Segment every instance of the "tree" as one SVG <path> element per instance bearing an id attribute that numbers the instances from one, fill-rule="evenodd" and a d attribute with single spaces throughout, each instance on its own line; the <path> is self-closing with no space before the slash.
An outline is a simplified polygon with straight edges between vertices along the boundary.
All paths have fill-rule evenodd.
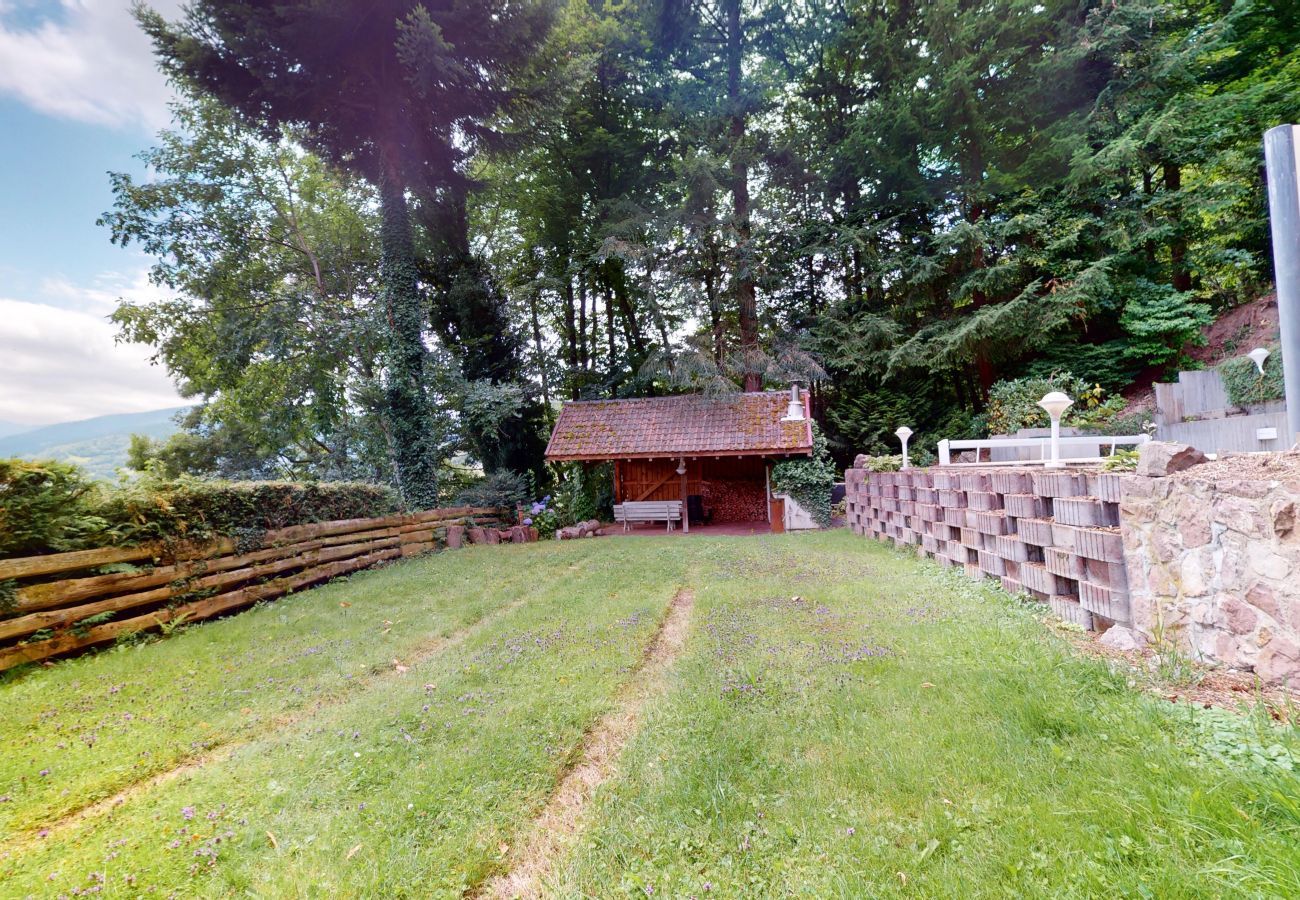
<path id="1" fill-rule="evenodd" d="M 373 274 L 379 260 L 374 191 L 364 182 L 333 170 L 283 136 L 262 136 L 244 127 L 230 111 L 209 97 L 182 98 L 174 107 L 175 128 L 161 133 L 158 146 L 140 155 L 152 176 L 141 181 L 124 174 L 113 174 L 114 207 L 101 218 L 118 245 L 137 243 L 155 258 L 151 279 L 171 295 L 151 303 L 122 303 L 113 317 L 125 339 L 155 345 L 158 358 L 179 382 L 184 395 L 203 400 L 186 418 L 187 436 L 174 443 L 186 471 L 227 476 L 360 478 L 389 482 L 396 468 L 395 449 L 387 438 L 376 363 L 384 342 L 378 311 L 380 287 Z M 433 445 L 441 462 L 443 425 Z"/>
<path id="2" fill-rule="evenodd" d="M 385 310 L 385 411 L 397 462 L 397 479 L 406 501 L 415 506 L 433 506 L 437 500 L 437 456 L 431 444 L 434 431 L 425 384 L 425 310 L 407 192 L 429 195 L 465 184 L 464 161 L 474 148 L 494 138 L 490 123 L 512 100 L 510 77 L 523 68 L 549 24 L 545 3 L 495 0 L 427 6 L 402 0 L 322 4 L 305 0 L 271 3 L 238 3 L 225 0 L 197 0 L 180 23 L 170 24 L 157 14 L 137 7 L 142 25 L 151 36 L 165 68 L 176 77 L 188 80 L 266 129 L 293 128 L 307 146 L 331 162 L 359 173 L 375 186 L 379 195 L 382 293 Z"/>

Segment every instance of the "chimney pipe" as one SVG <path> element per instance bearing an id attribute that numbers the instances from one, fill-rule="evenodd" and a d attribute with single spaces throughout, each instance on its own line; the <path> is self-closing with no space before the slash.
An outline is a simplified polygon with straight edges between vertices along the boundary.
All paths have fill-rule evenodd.
<path id="1" fill-rule="evenodd" d="M 791 385 L 791 396 L 786 415 L 780 420 L 783 422 L 805 421 L 804 410 L 804 406 L 800 396 L 800 390 L 798 384 L 796 383 Z"/>

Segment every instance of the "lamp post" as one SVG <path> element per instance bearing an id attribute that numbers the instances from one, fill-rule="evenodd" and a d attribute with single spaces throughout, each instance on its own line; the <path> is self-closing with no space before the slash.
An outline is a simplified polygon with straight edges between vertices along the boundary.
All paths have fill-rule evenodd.
<path id="1" fill-rule="evenodd" d="M 1045 465 L 1050 468 L 1061 468 L 1065 465 L 1060 460 L 1060 422 L 1063 415 L 1073 402 L 1067 395 L 1058 391 L 1053 391 L 1044 396 L 1037 404 L 1048 413 L 1051 420 L 1051 458 Z"/>
<path id="2" fill-rule="evenodd" d="M 902 446 L 902 463 L 901 468 L 906 469 L 910 467 L 908 452 L 908 441 L 913 433 L 911 429 L 906 426 L 901 426 L 894 434 L 900 439 Z"/>

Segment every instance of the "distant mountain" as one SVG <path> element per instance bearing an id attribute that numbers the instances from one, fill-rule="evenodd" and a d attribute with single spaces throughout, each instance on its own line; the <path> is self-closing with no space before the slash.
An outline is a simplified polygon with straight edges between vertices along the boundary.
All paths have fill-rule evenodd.
<path id="1" fill-rule="evenodd" d="M 0 457 L 20 457 L 28 459 L 54 459 L 77 464 L 93 475 L 102 478 L 113 478 L 118 467 L 125 466 L 131 435 L 142 434 L 162 440 L 179 430 L 174 420 L 178 413 L 186 411 L 190 407 L 176 407 L 142 413 L 110 415 L 51 425 L 6 435 L 0 430 Z"/>
<path id="2" fill-rule="evenodd" d="M 0 420 L 0 439 L 26 431 L 31 430 L 32 426 L 26 425 L 22 425 L 4 420 Z"/>

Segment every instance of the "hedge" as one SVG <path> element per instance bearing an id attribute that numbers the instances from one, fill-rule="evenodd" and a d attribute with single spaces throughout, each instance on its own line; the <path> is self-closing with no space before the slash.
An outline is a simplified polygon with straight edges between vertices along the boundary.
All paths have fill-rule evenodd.
<path id="1" fill-rule="evenodd" d="M 1285 394 L 1281 348 L 1273 345 L 1270 356 L 1265 361 L 1262 376 L 1253 361 L 1247 356 L 1240 356 L 1224 361 L 1217 368 L 1224 384 L 1230 403 L 1236 406 L 1246 407 L 1283 399 Z"/>
<path id="2" fill-rule="evenodd" d="M 76 468 L 57 462 L 34 462 L 0 459 L 0 556 L 19 556 L 158 541 L 205 540 L 222 536 L 255 541 L 265 531 L 312 522 L 379 517 L 402 510 L 397 492 L 383 485 L 343 482 L 298 483 L 290 482 L 227 482 L 186 479 L 165 482 L 149 478 L 117 486 L 90 481 Z"/>

